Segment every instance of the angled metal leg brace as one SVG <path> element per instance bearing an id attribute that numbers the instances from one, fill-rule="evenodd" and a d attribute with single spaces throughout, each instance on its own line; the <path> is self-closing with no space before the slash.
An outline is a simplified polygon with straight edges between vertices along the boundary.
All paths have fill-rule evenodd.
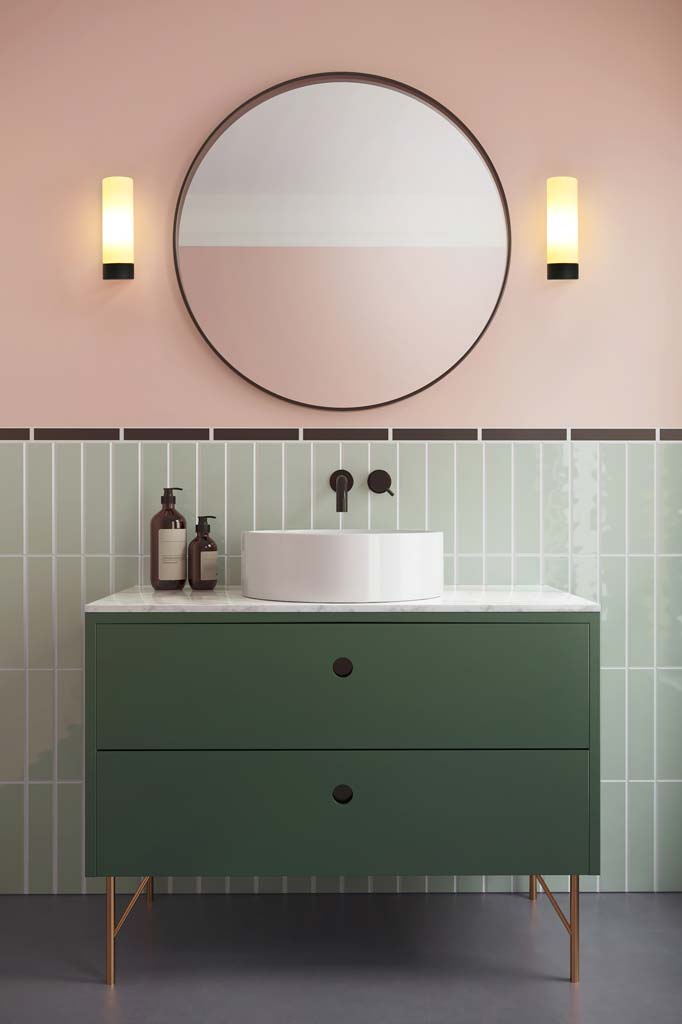
<path id="1" fill-rule="evenodd" d="M 115 939 L 123 924 L 143 891 L 146 890 L 147 904 L 151 904 L 153 900 L 153 876 L 147 876 L 143 878 L 134 894 L 131 898 L 117 923 L 115 917 L 115 876 L 106 876 L 106 984 L 113 987 L 115 980 Z"/>
<path id="2" fill-rule="evenodd" d="M 568 933 L 570 942 L 570 983 L 579 983 L 579 875 L 570 875 L 569 919 L 567 919 L 542 875 L 530 875 L 529 894 L 529 899 L 534 902 L 537 898 L 537 882 L 541 885 L 557 915 Z"/>

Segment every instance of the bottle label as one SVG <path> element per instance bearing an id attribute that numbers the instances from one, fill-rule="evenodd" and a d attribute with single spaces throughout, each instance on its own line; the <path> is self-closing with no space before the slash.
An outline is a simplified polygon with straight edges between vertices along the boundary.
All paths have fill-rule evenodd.
<path id="1" fill-rule="evenodd" d="M 200 577 L 201 581 L 208 581 L 217 580 L 217 559 L 218 555 L 217 551 L 202 551 L 200 554 Z"/>
<path id="2" fill-rule="evenodd" d="M 176 581 L 186 578 L 186 529 L 160 529 L 158 534 L 159 554 L 159 564 L 158 571 L 160 581 Z"/>

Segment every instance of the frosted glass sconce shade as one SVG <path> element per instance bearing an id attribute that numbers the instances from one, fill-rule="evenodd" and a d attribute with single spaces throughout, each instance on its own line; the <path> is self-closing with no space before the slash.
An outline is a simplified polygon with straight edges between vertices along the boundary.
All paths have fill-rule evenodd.
<path id="1" fill-rule="evenodd" d="M 114 176 L 102 179 L 102 258 L 104 279 L 134 279 L 134 210 L 133 179 L 129 177 Z"/>
<path id="2" fill-rule="evenodd" d="M 579 279 L 578 221 L 578 183 L 576 178 L 562 176 L 547 178 L 547 279 Z"/>

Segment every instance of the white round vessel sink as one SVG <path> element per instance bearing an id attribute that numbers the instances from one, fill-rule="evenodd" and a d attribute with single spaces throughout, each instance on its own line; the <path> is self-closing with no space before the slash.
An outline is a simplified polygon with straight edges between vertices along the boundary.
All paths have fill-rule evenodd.
<path id="1" fill-rule="evenodd" d="M 346 603 L 399 602 L 433 598 L 441 595 L 443 590 L 443 536 L 441 532 L 399 531 L 390 532 L 317 530 L 313 531 L 250 531 L 242 533 L 242 593 L 247 597 L 277 601 L 308 603 Z"/>

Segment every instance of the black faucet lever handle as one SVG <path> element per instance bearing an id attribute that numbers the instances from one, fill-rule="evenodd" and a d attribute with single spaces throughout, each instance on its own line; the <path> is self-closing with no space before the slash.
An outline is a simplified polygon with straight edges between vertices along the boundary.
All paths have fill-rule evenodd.
<path id="1" fill-rule="evenodd" d="M 368 487 L 371 491 L 377 494 L 387 493 L 392 496 L 395 496 L 392 488 L 392 480 L 390 474 L 384 470 L 379 469 L 371 471 L 367 480 Z"/>

